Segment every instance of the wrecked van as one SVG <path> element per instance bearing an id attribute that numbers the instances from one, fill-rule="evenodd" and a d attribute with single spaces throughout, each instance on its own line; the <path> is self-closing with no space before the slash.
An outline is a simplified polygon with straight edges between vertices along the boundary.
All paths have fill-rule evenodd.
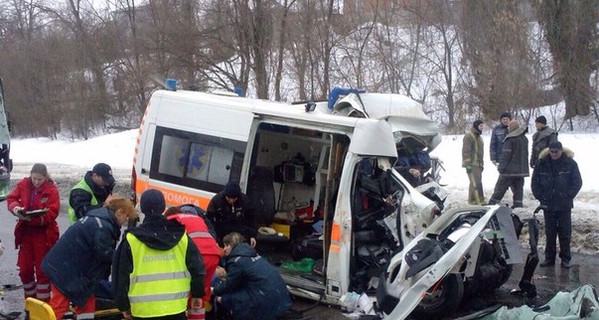
<path id="1" fill-rule="evenodd" d="M 228 180 L 237 180 L 255 207 L 255 220 L 260 232 L 257 241 L 257 251 L 276 266 L 293 294 L 330 304 L 343 305 L 348 293 L 365 293 L 374 304 L 372 311 L 391 315 L 395 306 L 408 305 L 413 309 L 422 301 L 407 304 L 403 295 L 415 279 L 428 271 L 434 263 L 426 264 L 408 278 L 403 270 L 408 263 L 402 264 L 402 257 L 415 256 L 412 242 L 422 234 L 432 234 L 440 213 L 438 206 L 411 186 L 394 168 L 398 155 L 433 150 L 441 141 L 436 124 L 426 117 L 420 104 L 402 95 L 371 93 L 335 88 L 327 101 L 294 104 L 253 99 L 221 94 L 184 91 L 159 90 L 153 93 L 142 121 L 135 151 L 132 187 L 138 198 L 148 187 L 163 191 L 168 205 L 193 204 L 205 209 L 212 196 L 223 189 Z M 456 268 L 448 262 L 439 281 L 447 275 L 476 271 L 476 265 Z M 482 207 L 471 212 L 479 218 L 495 217 L 495 210 Z M 307 269 L 289 267 L 295 261 L 309 261 Z M 466 227 L 455 226 L 461 233 Z M 452 250 L 443 248 L 442 255 Z M 470 227 L 478 226 L 473 220 Z M 462 258 L 454 264 L 464 263 Z"/>

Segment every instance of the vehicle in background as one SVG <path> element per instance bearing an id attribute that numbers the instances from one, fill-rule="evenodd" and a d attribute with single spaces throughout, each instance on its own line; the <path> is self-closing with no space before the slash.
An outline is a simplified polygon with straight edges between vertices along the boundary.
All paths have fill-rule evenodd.
<path id="1" fill-rule="evenodd" d="M 10 123 L 9 123 L 5 108 L 4 89 L 1 78 L 0 80 L 0 200 L 4 200 L 9 191 L 10 179 L 10 173 L 12 170 L 12 161 L 10 158 Z"/>

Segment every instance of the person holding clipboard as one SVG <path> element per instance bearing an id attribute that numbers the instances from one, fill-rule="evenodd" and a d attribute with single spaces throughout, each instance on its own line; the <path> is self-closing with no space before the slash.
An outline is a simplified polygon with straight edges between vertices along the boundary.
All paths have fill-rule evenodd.
<path id="1" fill-rule="evenodd" d="M 35 163 L 32 168 L 29 177 L 23 178 L 7 196 L 7 209 L 18 219 L 14 230 L 15 240 L 15 248 L 19 250 L 17 264 L 24 291 L 24 298 L 33 297 L 43 301 L 48 301 L 50 297 L 50 287 L 49 280 L 40 267 L 42 259 L 59 238 L 59 231 L 56 219 L 58 215 L 60 205 L 59 194 L 55 184 L 49 177 L 45 164 Z"/>

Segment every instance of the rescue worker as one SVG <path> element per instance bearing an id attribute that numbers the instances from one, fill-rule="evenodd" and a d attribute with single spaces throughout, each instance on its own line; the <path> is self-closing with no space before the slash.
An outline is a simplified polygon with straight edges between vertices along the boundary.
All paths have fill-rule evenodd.
<path id="1" fill-rule="evenodd" d="M 552 142 L 558 141 L 558 133 L 553 129 L 547 126 L 547 121 L 545 117 L 541 115 L 535 119 L 535 125 L 537 130 L 534 134 L 532 138 L 532 149 L 530 161 L 530 167 L 534 168 L 539 158 L 541 151 L 549 147 Z"/>
<path id="2" fill-rule="evenodd" d="M 472 205 L 485 205 L 484 194 L 482 184 L 482 172 L 484 168 L 484 143 L 481 136 L 483 128 L 483 122 L 480 120 L 475 120 L 471 129 L 464 135 L 462 151 L 462 167 L 466 168 L 466 171 L 470 182 L 469 186 L 468 203 Z"/>
<path id="3" fill-rule="evenodd" d="M 511 188 L 513 195 L 513 203 L 511 208 L 519 208 L 523 207 L 523 194 L 524 178 L 529 176 L 528 159 L 528 140 L 526 136 L 527 128 L 522 128 L 516 120 L 511 120 L 508 126 L 509 132 L 504 141 L 501 156 L 498 167 L 499 176 L 495 186 L 494 191 L 489 201 L 491 205 L 499 203 L 502 199 L 508 188 Z"/>
<path id="4" fill-rule="evenodd" d="M 126 224 L 129 218 L 134 218 L 137 214 L 130 200 L 114 195 L 103 207 L 89 211 L 84 218 L 78 220 L 68 228 L 56 244 L 47 254 L 42 262 L 42 269 L 48 276 L 51 282 L 52 293 L 50 304 L 58 320 L 62 319 L 69 306 L 70 301 L 75 306 L 74 310 L 78 320 L 94 318 L 95 304 L 95 298 L 93 290 L 100 281 L 108 277 L 114 251 L 121 232 L 120 227 Z"/>
<path id="5" fill-rule="evenodd" d="M 545 232 L 546 236 L 545 259 L 539 267 L 554 267 L 556 257 L 556 238 L 559 238 L 559 256 L 561 260 L 561 268 L 571 268 L 571 254 L 570 250 L 571 234 L 571 210 L 573 206 L 573 200 L 578 193 L 582 186 L 582 178 L 577 163 L 573 158 L 574 154 L 571 150 L 565 149 L 559 141 L 555 141 L 550 144 L 548 149 L 542 151 L 532 176 L 531 186 L 533 194 L 544 208 Z"/>
<path id="6" fill-rule="evenodd" d="M 126 231 L 115 255 L 112 277 L 115 295 L 115 303 L 125 319 L 186 319 L 186 313 L 188 302 L 188 296 L 191 296 L 190 304 L 192 309 L 202 309 L 201 299 L 204 295 L 204 278 L 205 272 L 204 265 L 197 247 L 185 232 L 185 227 L 176 220 L 167 220 L 162 214 L 165 209 L 165 202 L 163 194 L 155 189 L 148 189 L 141 194 L 140 201 L 140 209 L 145 216 L 142 224 Z"/>
<path id="7" fill-rule="evenodd" d="M 19 181 L 15 187 L 7 196 L 7 206 L 9 211 L 18 218 L 14 232 L 15 240 L 15 248 L 19 250 L 18 254 L 17 265 L 19 269 L 19 275 L 23 286 L 25 298 L 33 297 L 46 302 L 50 299 L 50 286 L 48 278 L 41 268 L 42 259 L 59 238 L 59 229 L 56 220 L 59 213 L 60 201 L 57 187 L 48 174 L 47 167 L 43 164 L 37 163 L 31 169 L 30 176 Z M 36 209 L 44 209 L 37 214 L 26 214 Z"/>
<path id="8" fill-rule="evenodd" d="M 512 119 L 510 113 L 504 111 L 500 116 L 500 122 L 492 131 L 490 145 L 490 158 L 492 162 L 495 166 L 498 166 L 501 156 L 503 144 L 504 140 L 508 133 L 508 124 Z"/>
<path id="9" fill-rule="evenodd" d="M 232 232 L 237 232 L 243 235 L 245 238 L 250 240 L 250 245 L 255 248 L 257 231 L 254 219 L 254 210 L 247 196 L 241 192 L 241 188 L 237 182 L 232 180 L 227 183 L 224 190 L 215 195 L 210 201 L 208 205 L 206 218 L 211 222 L 215 229 L 217 234 L 217 240 L 219 245 L 223 245 L 222 240 L 225 235 Z"/>
<path id="10" fill-rule="evenodd" d="M 103 163 L 98 163 L 93 167 L 91 171 L 87 171 L 83 178 L 71 190 L 69 198 L 69 205 L 68 212 L 69 218 L 72 222 L 86 215 L 87 212 L 93 209 L 102 208 L 103 204 L 111 194 L 115 184 L 115 180 L 113 176 L 111 167 L 107 164 Z"/>
<path id="11" fill-rule="evenodd" d="M 188 319 L 205 319 L 205 312 L 211 311 L 210 299 L 211 293 L 210 285 L 212 278 L 221 258 L 221 251 L 210 232 L 209 228 L 205 222 L 200 208 L 190 204 L 187 204 L 176 207 L 171 207 L 164 213 L 168 220 L 173 219 L 185 226 L 186 232 L 193 241 L 200 253 L 205 267 L 204 286 L 204 294 L 202 301 L 204 308 L 200 309 L 188 309 Z"/>
<path id="12" fill-rule="evenodd" d="M 255 319 L 275 319 L 291 307 L 291 302 L 287 288 L 278 271 L 257 253 L 254 248 L 245 243 L 242 234 L 234 232 L 225 236 L 223 240 L 224 246 L 226 279 L 214 288 L 213 292 L 216 297 L 216 301 L 230 312 L 234 320 Z"/>

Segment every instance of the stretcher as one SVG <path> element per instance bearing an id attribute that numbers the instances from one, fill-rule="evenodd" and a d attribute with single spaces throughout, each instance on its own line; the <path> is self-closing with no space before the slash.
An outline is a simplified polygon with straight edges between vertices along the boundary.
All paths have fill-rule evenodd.
<path id="1" fill-rule="evenodd" d="M 33 320 L 56 320 L 54 313 L 49 304 L 43 301 L 30 297 L 25 300 L 25 308 L 27 315 L 26 319 Z M 105 320 L 118 320 L 122 319 L 122 313 L 108 302 L 101 299 L 96 299 L 96 310 L 94 314 L 94 319 Z M 74 312 L 67 312 L 63 319 L 74 319 Z"/>

